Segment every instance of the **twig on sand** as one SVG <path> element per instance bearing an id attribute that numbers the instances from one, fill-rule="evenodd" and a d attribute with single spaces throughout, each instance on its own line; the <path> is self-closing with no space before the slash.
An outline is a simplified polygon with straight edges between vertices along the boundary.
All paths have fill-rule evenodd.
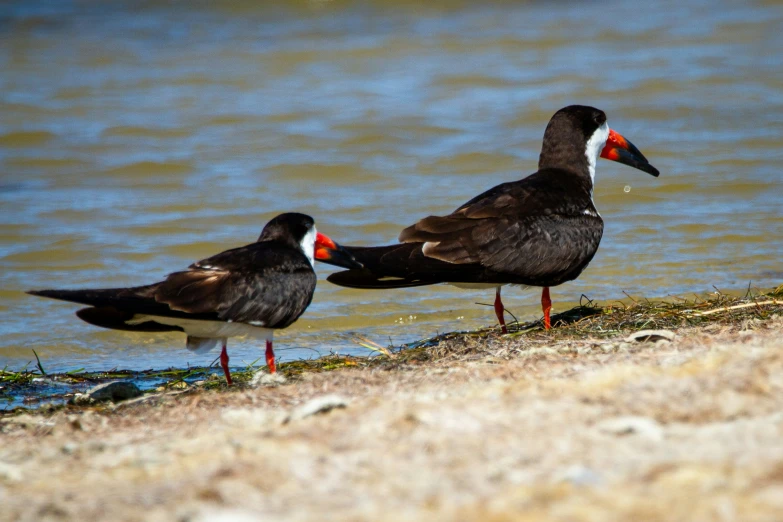
<path id="1" fill-rule="evenodd" d="M 391 351 L 379 344 L 366 337 L 356 334 L 352 337 L 352 341 L 361 346 L 370 350 L 382 353 L 387 356 L 392 357 L 393 355 Z"/>
<path id="2" fill-rule="evenodd" d="M 756 303 L 756 302 L 740 304 L 732 306 L 719 308 L 703 312 L 695 312 L 692 316 L 705 316 L 723 312 L 728 311 L 752 307 L 756 306 L 779 305 L 783 305 L 783 301 L 775 300 L 767 300 L 769 301 L 760 302 Z"/>

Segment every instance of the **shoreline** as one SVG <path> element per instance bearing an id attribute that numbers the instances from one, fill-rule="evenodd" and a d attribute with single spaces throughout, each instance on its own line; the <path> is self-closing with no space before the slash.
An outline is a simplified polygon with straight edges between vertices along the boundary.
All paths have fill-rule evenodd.
<path id="1" fill-rule="evenodd" d="M 404 351 L 333 369 L 289 367 L 287 385 L 227 388 L 194 386 L 149 394 L 132 402 L 0 414 L 0 520 L 279 520 L 630 520 L 778 520 L 783 503 L 783 304 L 759 305 L 724 296 L 700 309 L 657 304 L 627 330 L 651 319 L 657 330 L 669 323 L 675 339 L 636 341 L 623 329 L 611 333 L 607 326 L 632 320 L 640 309 L 602 311 L 565 324 L 555 334 L 532 329 L 501 337 L 491 330 L 457 334 Z M 675 312 L 702 313 L 698 324 L 684 325 Z M 757 302 L 781 300 L 780 288 Z"/>
<path id="2" fill-rule="evenodd" d="M 383 346 L 360 334 L 353 334 L 352 342 L 367 350 L 368 356 L 331 354 L 312 359 L 278 362 L 279 374 L 285 378 L 299 378 L 303 373 L 329 371 L 345 367 L 373 368 L 390 367 L 411 361 L 419 363 L 460 356 L 458 352 L 476 350 L 476 341 L 495 339 L 499 342 L 509 341 L 519 355 L 525 355 L 542 344 L 594 337 L 604 339 L 647 329 L 662 329 L 709 324 L 738 324 L 746 319 L 767 317 L 783 310 L 783 284 L 775 289 L 753 295 L 749 288 L 745 294 L 716 292 L 704 298 L 695 295 L 693 301 L 676 296 L 663 300 L 636 299 L 626 294 L 626 300 L 614 300 L 606 307 L 586 298 L 580 305 L 552 316 L 554 329 L 544 332 L 541 320 L 508 323 L 509 334 L 501 336 L 497 325 L 474 330 L 449 332 L 398 346 Z M 0 411 L 0 416 L 32 410 L 51 413 L 68 406 L 73 399 L 93 386 L 117 380 L 137 384 L 142 393 L 150 393 L 195 388 L 206 389 L 227 389 L 222 372 L 215 362 L 210 366 L 194 366 L 144 370 L 114 369 L 104 371 L 73 371 L 50 373 L 46 371 L 36 352 L 32 350 L 36 364 L 29 370 L 30 362 L 22 370 L 0 369 L 0 399 L 10 406 Z M 248 386 L 255 376 L 261 377 L 266 365 L 232 368 L 232 376 L 240 387 Z"/>

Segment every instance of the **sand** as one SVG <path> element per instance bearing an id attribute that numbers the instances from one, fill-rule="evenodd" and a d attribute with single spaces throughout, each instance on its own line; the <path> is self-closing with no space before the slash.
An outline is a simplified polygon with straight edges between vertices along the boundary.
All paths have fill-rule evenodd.
<path id="1" fill-rule="evenodd" d="M 730 326 L 715 325 L 679 329 L 673 342 L 625 342 L 622 337 L 606 340 L 555 341 L 532 348 L 521 340 L 496 337 L 465 343 L 473 355 L 379 369 L 356 368 L 306 375 L 280 386 L 211 391 L 190 389 L 113 407 L 68 409 L 51 413 L 0 416 L 0 519 L 30 521 L 60 520 L 207 521 L 235 520 L 526 521 L 724 521 L 783 520 L 783 318 L 777 316 Z"/>

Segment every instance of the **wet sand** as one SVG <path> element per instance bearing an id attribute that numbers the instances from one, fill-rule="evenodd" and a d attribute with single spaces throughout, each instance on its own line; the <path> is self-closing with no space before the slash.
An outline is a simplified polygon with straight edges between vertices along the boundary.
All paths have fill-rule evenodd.
<path id="1" fill-rule="evenodd" d="M 783 499 L 783 318 L 778 317 L 679 329 L 673 342 L 631 343 L 618 339 L 564 340 L 521 350 L 521 338 L 492 337 L 472 344 L 457 357 L 381 369 L 346 369 L 303 376 L 282 386 L 216 391 L 195 390 L 150 397 L 141 402 L 102 409 L 78 409 L 0 417 L 0 520 L 493 520 L 627 521 L 781 520 Z M 329 395 L 346 406 L 309 416 L 300 408 Z"/>

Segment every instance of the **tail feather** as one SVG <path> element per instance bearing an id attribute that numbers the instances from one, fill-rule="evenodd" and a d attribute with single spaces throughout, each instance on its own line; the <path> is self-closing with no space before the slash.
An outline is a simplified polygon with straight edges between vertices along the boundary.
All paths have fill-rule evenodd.
<path id="1" fill-rule="evenodd" d="M 377 289 L 385 289 L 400 288 L 422 286 L 433 284 L 433 281 L 425 281 L 406 278 L 379 275 L 365 268 L 366 269 L 353 269 L 334 273 L 328 276 L 327 280 L 332 283 L 340 286 L 352 288 Z"/>
<path id="2" fill-rule="evenodd" d="M 412 287 L 432 284 L 439 282 L 428 277 L 423 279 L 410 272 L 411 258 L 421 257 L 421 244 L 397 244 L 388 246 L 374 247 L 360 247 L 342 246 L 365 268 L 357 269 L 351 269 L 331 274 L 326 280 L 343 287 L 375 289 Z"/>
<path id="3" fill-rule="evenodd" d="M 154 297 L 160 283 L 151 285 L 126 288 L 104 288 L 76 290 L 30 290 L 27 294 L 76 303 L 89 305 L 91 308 L 84 308 L 75 313 L 79 318 L 88 323 L 107 328 L 137 332 L 160 332 L 183 331 L 179 327 L 148 321 L 138 324 L 126 324 L 136 315 L 171 317 L 179 317 L 190 319 L 217 320 L 217 314 L 213 312 L 206 313 L 190 313 L 172 309 L 168 304 L 158 302 Z"/>
<path id="4" fill-rule="evenodd" d="M 148 321 L 138 324 L 128 324 L 128 321 L 132 319 L 136 314 L 110 306 L 102 307 L 90 307 L 81 309 L 76 312 L 77 317 L 90 324 L 105 328 L 128 331 L 144 332 L 184 331 L 179 327 L 162 324 L 152 321 Z"/>
<path id="5" fill-rule="evenodd" d="M 78 311 L 77 316 L 88 323 L 103 327 L 131 331 L 177 331 L 181 328 L 150 322 L 146 322 L 136 325 L 130 325 L 125 323 L 137 314 L 153 316 L 178 317 L 196 319 L 215 320 L 216 314 L 212 313 L 191 314 L 181 311 L 173 310 L 165 303 L 158 302 L 154 297 L 158 284 L 127 288 L 66 290 L 45 290 L 27 291 L 28 294 L 87 305 L 91 306 Z"/>
<path id="6" fill-rule="evenodd" d="M 55 289 L 27 291 L 27 294 L 94 306 L 108 306 L 154 301 L 153 294 L 158 285 L 149 285 L 140 287 L 101 289 L 85 289 L 67 290 Z"/>
<path id="7" fill-rule="evenodd" d="M 502 274 L 488 269 L 477 263 L 453 263 L 426 256 L 423 251 L 424 243 L 418 242 L 376 247 L 359 247 L 343 246 L 364 268 L 341 271 L 332 274 L 326 279 L 331 283 L 350 288 L 383 289 L 414 287 L 442 283 L 491 284 L 503 284 L 515 281 L 509 279 L 509 274 Z"/>

